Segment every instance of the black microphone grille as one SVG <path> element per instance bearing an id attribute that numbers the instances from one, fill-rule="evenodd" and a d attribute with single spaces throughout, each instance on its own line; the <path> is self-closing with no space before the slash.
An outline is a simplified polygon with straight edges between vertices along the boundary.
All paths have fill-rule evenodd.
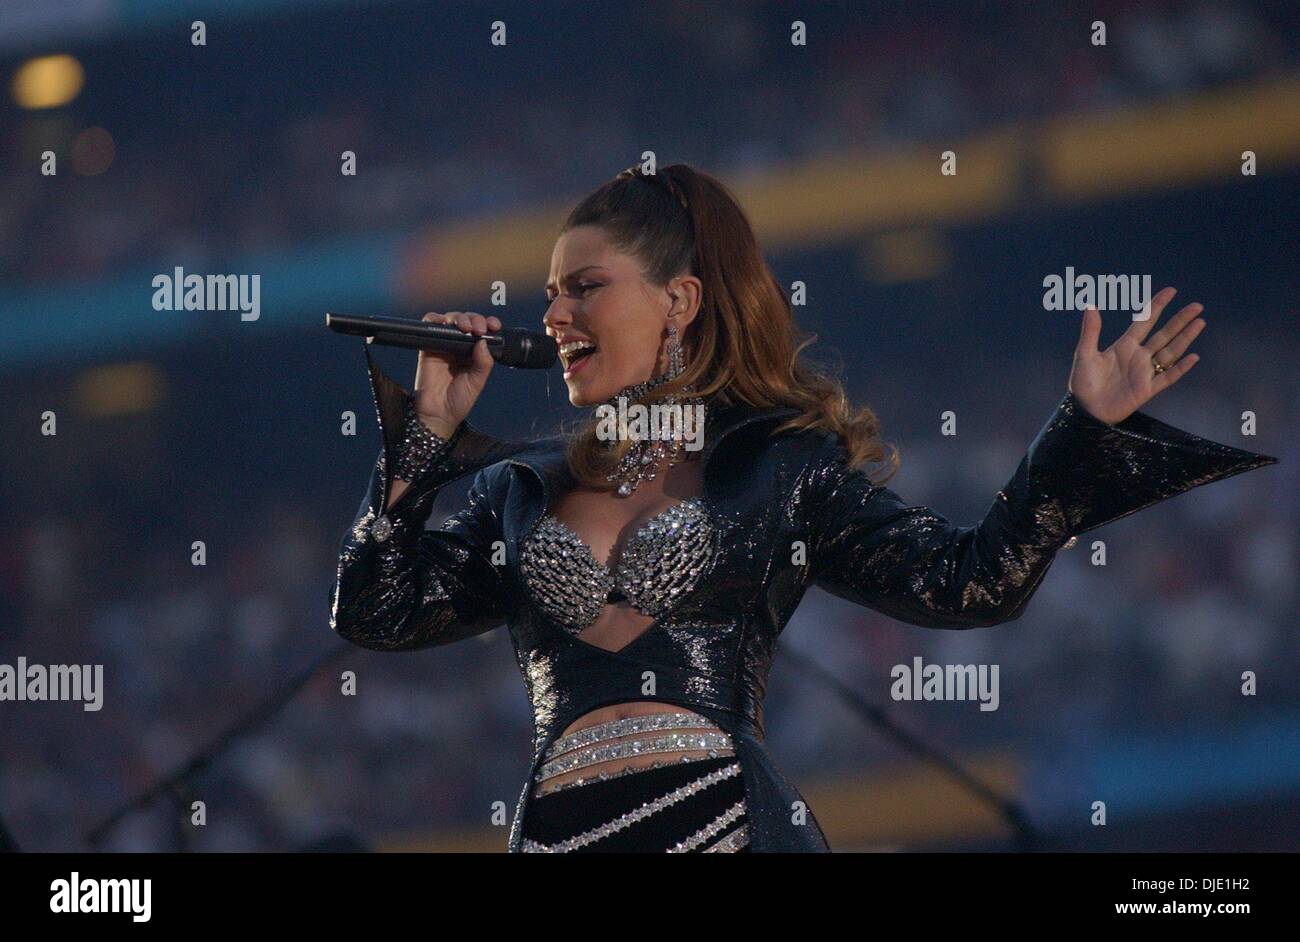
<path id="1" fill-rule="evenodd" d="M 498 332 L 504 342 L 498 362 L 515 368 L 534 369 L 548 369 L 555 365 L 558 358 L 558 342 L 550 336 L 519 328 L 505 328 Z"/>

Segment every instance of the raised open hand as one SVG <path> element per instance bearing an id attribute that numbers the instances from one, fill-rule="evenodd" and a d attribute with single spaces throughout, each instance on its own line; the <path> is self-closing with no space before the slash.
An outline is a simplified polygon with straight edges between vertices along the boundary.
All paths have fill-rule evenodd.
<path id="1" fill-rule="evenodd" d="M 1200 359 L 1197 354 L 1183 355 L 1205 326 L 1207 321 L 1197 316 L 1204 308 L 1200 303 L 1188 304 L 1152 336 L 1147 337 L 1166 306 L 1176 293 L 1175 287 L 1165 287 L 1151 299 L 1150 316 L 1144 320 L 1136 320 L 1105 352 L 1098 349 L 1102 317 L 1094 307 L 1084 310 L 1080 339 L 1075 351 L 1068 388 L 1091 415 L 1111 425 L 1122 421 L 1160 392 L 1177 382 Z"/>

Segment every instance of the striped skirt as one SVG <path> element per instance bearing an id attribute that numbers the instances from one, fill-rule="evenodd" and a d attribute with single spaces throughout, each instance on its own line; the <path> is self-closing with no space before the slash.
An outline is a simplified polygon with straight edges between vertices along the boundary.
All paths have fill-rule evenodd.
<path id="1" fill-rule="evenodd" d="M 521 850 L 525 852 L 668 853 L 699 852 L 747 852 L 749 848 L 744 786 L 738 759 L 733 754 L 683 760 L 569 781 L 546 791 L 546 776 L 541 774 L 524 821 Z M 714 753 L 731 751 L 729 737 L 702 716 L 678 713 L 622 719 L 560 739 L 544 757 L 542 771 L 579 767 L 585 755 L 602 762 L 619 755 L 639 755 L 694 749 Z M 628 735 L 629 724 L 644 727 L 639 733 Z M 696 719 L 695 729 L 682 728 Z"/>

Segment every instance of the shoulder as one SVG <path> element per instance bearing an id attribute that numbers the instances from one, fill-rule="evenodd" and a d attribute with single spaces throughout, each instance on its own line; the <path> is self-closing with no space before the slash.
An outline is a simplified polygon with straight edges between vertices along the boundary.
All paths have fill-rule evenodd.
<path id="1" fill-rule="evenodd" d="M 767 447 L 772 458 L 767 462 L 786 485 L 804 497 L 805 509 L 812 509 L 832 501 L 847 488 L 859 495 L 871 494 L 880 489 L 867 469 L 853 464 L 848 443 L 838 432 L 823 428 L 782 431 L 774 436 Z"/>
<path id="2" fill-rule="evenodd" d="M 822 428 L 806 428 L 782 429 L 781 426 L 786 419 L 782 418 L 767 425 L 762 447 L 765 453 L 802 464 L 818 462 L 833 462 L 848 453 L 844 440 L 838 433 Z"/>
<path id="3" fill-rule="evenodd" d="M 773 486 L 780 492 L 803 492 L 811 483 L 834 476 L 847 452 L 839 435 L 821 428 L 781 428 L 792 418 L 797 418 L 800 412 L 792 410 L 765 410 L 765 414 L 728 433 L 722 441 L 715 443 L 712 465 L 725 467 L 728 477 L 748 481 L 755 487 Z"/>
<path id="4" fill-rule="evenodd" d="M 568 442 L 562 436 L 548 436 L 529 441 L 502 442 L 492 462 L 482 467 L 478 474 L 486 486 L 507 486 L 524 466 L 542 470 L 564 461 Z"/>

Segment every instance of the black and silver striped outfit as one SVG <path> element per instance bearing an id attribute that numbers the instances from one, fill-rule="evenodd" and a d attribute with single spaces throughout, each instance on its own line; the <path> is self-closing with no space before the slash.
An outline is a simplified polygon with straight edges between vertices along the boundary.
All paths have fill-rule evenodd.
<path id="1" fill-rule="evenodd" d="M 521 849 L 525 852 L 737 852 L 748 848 L 748 831 L 741 770 L 729 736 L 706 718 L 688 711 L 633 716 L 592 726 L 557 739 L 547 751 L 536 780 Z M 572 773 L 617 759 L 660 753 L 708 750 L 709 758 L 686 759 L 573 778 Z"/>

